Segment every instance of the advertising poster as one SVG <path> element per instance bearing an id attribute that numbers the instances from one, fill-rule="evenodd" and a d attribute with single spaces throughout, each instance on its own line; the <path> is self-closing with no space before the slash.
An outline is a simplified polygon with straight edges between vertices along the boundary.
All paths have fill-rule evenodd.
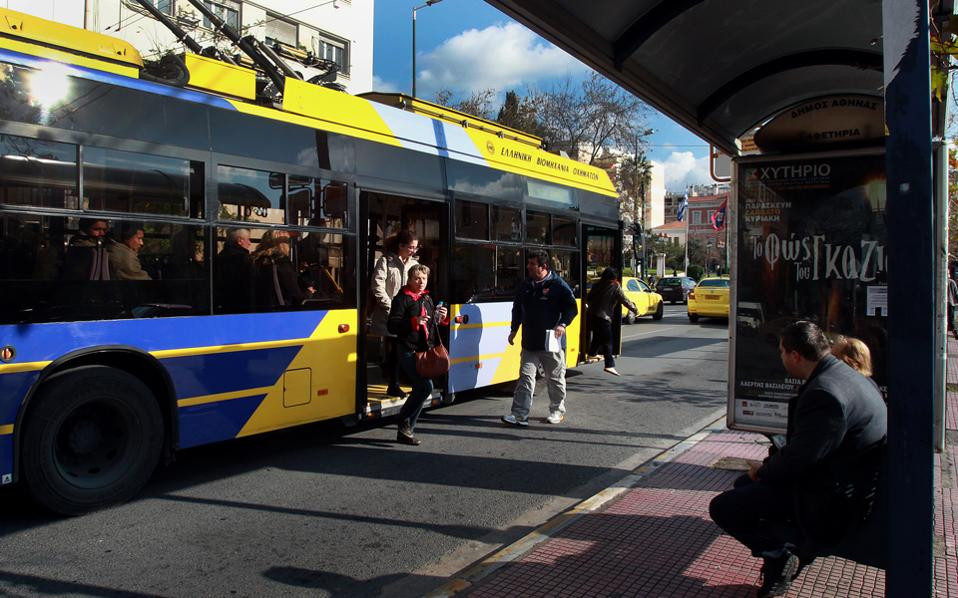
<path id="1" fill-rule="evenodd" d="M 730 427 L 772 433 L 785 432 L 788 399 L 796 395 L 802 381 L 788 377 L 779 358 L 779 336 L 788 323 L 801 319 L 815 321 L 832 340 L 844 335 L 861 339 L 871 350 L 875 381 L 884 389 L 886 341 L 886 236 L 884 155 L 805 156 L 791 160 L 764 160 L 738 164 L 736 295 L 734 310 L 734 366 L 730 404 Z"/>

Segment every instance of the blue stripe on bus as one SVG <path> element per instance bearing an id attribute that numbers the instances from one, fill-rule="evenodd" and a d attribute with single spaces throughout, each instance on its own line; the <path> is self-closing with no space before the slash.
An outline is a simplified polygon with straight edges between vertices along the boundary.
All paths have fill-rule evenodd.
<path id="1" fill-rule="evenodd" d="M 297 345 L 295 346 L 169 358 L 160 360 L 168 372 L 174 385 L 176 398 L 179 399 L 239 391 L 246 389 L 266 387 L 274 385 L 303 346 Z"/>
<path id="2" fill-rule="evenodd" d="M 202 444 L 235 438 L 266 396 L 265 394 L 181 408 L 179 409 L 180 427 L 180 448 L 186 448 Z"/>
<path id="3" fill-rule="evenodd" d="M 0 376 L 0 425 L 15 424 L 18 411 L 27 392 L 39 376 L 39 371 L 8 374 Z"/>
<path id="4" fill-rule="evenodd" d="M 309 337 L 326 315 L 326 311 L 296 312 L 201 316 L 59 323 L 26 324 L 0 326 L 0 345 L 12 345 L 16 350 L 18 362 L 52 361 L 65 354 L 88 347 L 118 345 L 134 347 L 147 352 L 207 347 L 212 347 L 211 352 L 218 346 L 277 341 Z"/>
<path id="5" fill-rule="evenodd" d="M 172 97 L 180 100 L 209 105 L 214 107 L 232 110 L 236 110 L 234 106 L 223 98 L 208 94 L 161 84 L 75 65 L 64 65 L 68 69 L 66 73 L 85 79 L 114 85 L 130 89 Z M 0 61 L 13 63 L 32 68 L 41 69 L 51 64 L 63 65 L 59 62 L 0 48 Z"/>

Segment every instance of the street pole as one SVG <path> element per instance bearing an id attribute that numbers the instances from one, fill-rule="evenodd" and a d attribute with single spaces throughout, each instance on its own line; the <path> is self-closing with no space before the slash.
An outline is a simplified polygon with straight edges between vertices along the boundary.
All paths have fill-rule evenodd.
<path id="1" fill-rule="evenodd" d="M 416 17 L 418 8 L 414 7 L 412 13 L 412 74 L 411 93 L 411 97 L 416 98 L 416 21 Z"/>
<path id="2" fill-rule="evenodd" d="M 425 4 L 412 8 L 412 74 L 411 95 L 414 99 L 416 96 L 416 31 L 417 11 L 421 9 L 429 7 L 442 1 L 443 0 L 426 0 Z"/>
<path id="3" fill-rule="evenodd" d="M 686 236 L 685 237 L 685 249 L 684 262 L 685 276 L 688 276 L 689 262 L 689 245 L 690 241 L 689 232 L 689 224 L 691 216 L 690 206 L 688 202 L 685 207 Z M 688 197 L 688 189 L 685 196 Z"/>
<path id="4" fill-rule="evenodd" d="M 929 1 L 925 0 L 882 0 L 885 117 L 886 127 L 886 207 L 888 227 L 887 303 L 888 465 L 886 486 L 888 494 L 888 521 L 886 597 L 932 596 L 935 564 L 935 502 L 940 493 L 935 491 L 934 431 L 935 317 L 935 215 L 933 187 Z"/>
<path id="5" fill-rule="evenodd" d="M 634 137 L 633 174 L 633 213 L 634 211 L 633 223 L 636 224 L 640 223 L 639 208 L 638 183 L 638 137 Z M 633 254 L 637 259 L 638 253 L 637 249 L 634 245 L 639 237 L 642 239 L 643 253 L 641 264 L 642 272 L 642 277 L 644 277 L 645 271 L 645 259 L 644 250 L 645 246 L 644 239 L 644 201 L 642 206 L 643 212 L 641 223 L 641 237 L 633 234 Z M 640 277 L 637 269 L 633 266 L 633 276 Z"/>

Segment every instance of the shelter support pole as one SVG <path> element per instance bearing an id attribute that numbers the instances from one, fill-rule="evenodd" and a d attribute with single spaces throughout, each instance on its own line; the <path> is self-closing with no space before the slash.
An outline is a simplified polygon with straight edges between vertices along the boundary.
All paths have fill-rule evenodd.
<path id="1" fill-rule="evenodd" d="M 928 0 L 882 0 L 886 126 L 889 132 L 886 143 L 888 248 L 888 379 L 889 415 L 888 511 L 888 566 L 885 596 L 896 598 L 932 595 L 932 548 L 934 505 L 933 470 L 933 411 L 935 360 L 935 256 Z"/>

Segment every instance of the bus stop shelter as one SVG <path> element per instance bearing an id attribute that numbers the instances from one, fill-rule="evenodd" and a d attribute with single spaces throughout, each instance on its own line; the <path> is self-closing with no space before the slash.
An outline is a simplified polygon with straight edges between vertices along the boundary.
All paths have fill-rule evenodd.
<path id="1" fill-rule="evenodd" d="M 943 228 L 947 189 L 947 149 L 943 141 L 946 95 L 932 92 L 932 37 L 949 37 L 949 18 L 954 23 L 954 0 L 859 0 L 851 3 L 828 0 L 634 0 L 626 3 L 616 0 L 486 0 L 734 158 L 741 155 L 741 137 L 783 109 L 808 99 L 835 94 L 856 94 L 884 99 L 888 230 L 888 397 L 889 401 L 888 566 L 886 591 L 888 596 L 931 595 L 934 510 L 933 452 L 935 448 L 935 399 L 941 383 L 941 286 L 947 249 Z"/>

